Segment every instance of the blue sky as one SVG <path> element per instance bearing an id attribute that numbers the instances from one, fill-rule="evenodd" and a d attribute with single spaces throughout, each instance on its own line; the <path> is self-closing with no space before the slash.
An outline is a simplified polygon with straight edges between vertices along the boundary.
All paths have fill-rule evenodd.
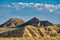
<path id="1" fill-rule="evenodd" d="M 60 4 L 60 0 L 0 0 L 0 4 L 10 4 L 14 2 L 16 3 L 19 2 L 27 2 L 30 3 L 28 2 L 39 3 L 43 3 L 54 4 Z"/>
<path id="2" fill-rule="evenodd" d="M 47 20 L 55 24 L 60 24 L 60 0 L 52 0 L 54 1 L 50 0 L 0 0 L 0 24 L 1 24 L 5 22 L 11 18 L 20 18 L 24 20 L 25 21 L 27 21 L 36 16 L 38 18 L 41 20 Z"/>

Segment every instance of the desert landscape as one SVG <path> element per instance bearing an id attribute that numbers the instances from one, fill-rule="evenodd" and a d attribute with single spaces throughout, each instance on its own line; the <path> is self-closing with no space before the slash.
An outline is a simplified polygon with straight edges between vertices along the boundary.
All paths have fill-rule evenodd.
<path id="1" fill-rule="evenodd" d="M 0 0 L 0 40 L 60 40 L 60 0 Z"/>
<path id="2" fill-rule="evenodd" d="M 0 40 L 60 40 L 60 26 L 56 24 L 54 24 L 46 20 L 46 21 L 39 20 L 39 18 L 35 17 L 33 17 L 33 18 L 26 22 L 25 23 L 22 19 L 16 18 L 12 18 L 10 19 L 6 22 L 1 25 L 0 26 Z"/>

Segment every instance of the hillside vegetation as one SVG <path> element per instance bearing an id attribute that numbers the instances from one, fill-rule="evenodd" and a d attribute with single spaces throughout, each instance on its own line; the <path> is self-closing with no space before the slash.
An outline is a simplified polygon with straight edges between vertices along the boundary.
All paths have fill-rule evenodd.
<path id="1" fill-rule="evenodd" d="M 9 20 L 0 26 L 0 40 L 60 40 L 60 27 L 59 27 L 56 25 L 55 25 L 52 23 L 48 21 L 43 21 L 38 19 L 38 18 L 35 17 L 30 20 L 26 22 L 24 22 L 21 20 L 19 19 L 18 21 L 16 18 L 12 19 Z M 22 22 L 22 23 L 21 24 L 21 22 Z M 14 26 L 15 26 L 15 27 L 14 28 Z"/>

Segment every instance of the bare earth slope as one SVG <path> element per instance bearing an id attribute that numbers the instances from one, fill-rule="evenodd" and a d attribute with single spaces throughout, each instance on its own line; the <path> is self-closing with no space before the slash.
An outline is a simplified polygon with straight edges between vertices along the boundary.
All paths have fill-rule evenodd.
<path id="1" fill-rule="evenodd" d="M 24 23 L 25 22 L 21 19 L 17 18 L 12 18 L 10 19 L 6 22 L 1 25 L 0 26 L 1 27 L 15 27 Z"/>
<path id="2" fill-rule="evenodd" d="M 47 36 L 52 37 L 56 37 L 59 32 L 60 34 L 60 27 L 58 27 L 52 23 L 48 21 L 42 21 L 35 17 L 25 23 L 21 24 L 19 24 L 19 25 L 15 27 L 18 29 L 13 30 L 5 31 L 7 32 L 0 33 L 0 37 L 34 37 L 32 36 L 37 37 L 46 37 Z M 14 25 L 16 21 L 13 21 L 17 19 L 15 19 L 12 21 Z M 17 23 L 19 23 L 20 22 L 21 23 L 20 21 L 18 22 Z M 9 21 L 9 23 L 10 23 L 10 22 Z M 7 24 L 8 24 L 8 23 L 7 22 Z"/>
<path id="3" fill-rule="evenodd" d="M 0 37 L 32 37 L 34 36 L 39 37 L 50 36 L 54 37 L 52 36 L 57 36 L 58 30 L 60 30 L 58 27 L 54 26 L 42 27 L 38 28 L 40 27 L 36 27 L 31 25 L 27 25 L 27 26 L 19 28 L 15 30 L 2 33 L 0 33 Z M 53 30 L 53 28 L 54 28 L 54 29 Z"/>

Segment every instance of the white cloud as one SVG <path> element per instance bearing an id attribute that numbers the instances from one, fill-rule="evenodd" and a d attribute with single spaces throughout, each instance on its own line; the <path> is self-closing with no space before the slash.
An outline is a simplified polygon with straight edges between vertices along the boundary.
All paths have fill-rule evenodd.
<path id="1" fill-rule="evenodd" d="M 52 4 L 45 4 L 44 7 L 45 5 L 45 9 L 49 10 L 51 12 L 55 12 L 53 11 L 57 10 L 57 6 Z"/>
<path id="2" fill-rule="evenodd" d="M 36 7 L 41 6 L 44 4 L 36 3 L 34 6 Z"/>
<path id="3" fill-rule="evenodd" d="M 57 4 L 58 5 L 50 4 L 46 4 L 34 3 L 25 3 L 22 2 L 18 3 L 13 3 L 10 5 L 3 5 L 3 7 L 7 6 L 8 7 L 16 8 L 16 10 L 19 10 L 20 8 L 24 8 L 28 7 L 37 9 L 38 10 L 46 10 L 50 12 L 54 12 L 55 10 L 60 9 L 60 3 L 59 5 Z"/>
<path id="4" fill-rule="evenodd" d="M 58 7 L 59 8 L 60 8 L 60 4 L 56 6 Z"/>
<path id="5" fill-rule="evenodd" d="M 51 9 L 48 11 L 53 12 L 55 11 Z"/>

